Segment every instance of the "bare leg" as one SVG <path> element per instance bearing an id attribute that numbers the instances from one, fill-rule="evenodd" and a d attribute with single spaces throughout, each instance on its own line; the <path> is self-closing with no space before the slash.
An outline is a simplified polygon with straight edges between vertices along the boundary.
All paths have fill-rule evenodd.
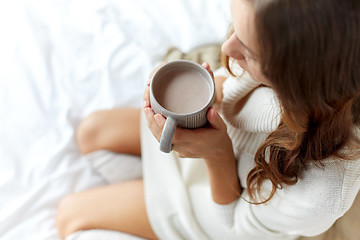
<path id="1" fill-rule="evenodd" d="M 109 150 L 114 152 L 140 155 L 141 152 L 140 147 L 140 109 L 130 108 L 120 108 L 116 109 L 99 111 L 91 114 L 81 122 L 76 134 L 78 144 L 80 149 L 83 154 L 89 153 L 101 149 Z"/>
<path id="2" fill-rule="evenodd" d="M 96 229 L 106 229 L 124 232 L 142 237 L 148 239 L 157 239 L 150 225 L 145 208 L 143 180 L 135 180 L 89 190 L 71 195 L 63 199 L 59 207 L 57 219 L 57 226 L 61 239 L 65 239 L 70 234 L 79 230 Z"/>
<path id="3" fill-rule="evenodd" d="M 110 185 L 81 192 L 70 195 L 64 198 L 59 205 L 56 223 L 61 239 L 65 239 L 70 234 L 79 230 L 98 229 L 104 229 L 115 230 L 135 235 L 149 239 L 156 239 L 149 222 L 145 207 L 143 183 L 142 180 L 136 180 L 123 182 L 115 185 Z M 82 153 L 86 154 L 94 151 L 104 149 L 116 152 L 140 155 L 140 109 L 123 108 L 121 109 L 105 110 L 96 112 L 90 115 L 81 122 L 76 134 L 78 144 Z"/>

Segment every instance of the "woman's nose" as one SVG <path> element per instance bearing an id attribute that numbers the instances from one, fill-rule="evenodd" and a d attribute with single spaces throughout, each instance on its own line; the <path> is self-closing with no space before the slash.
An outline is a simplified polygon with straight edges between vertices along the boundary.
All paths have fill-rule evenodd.
<path id="1" fill-rule="evenodd" d="M 244 55 L 243 55 L 241 46 L 235 34 L 232 34 L 230 38 L 223 43 L 222 48 L 222 52 L 226 55 L 237 60 L 239 60 L 244 59 Z"/>

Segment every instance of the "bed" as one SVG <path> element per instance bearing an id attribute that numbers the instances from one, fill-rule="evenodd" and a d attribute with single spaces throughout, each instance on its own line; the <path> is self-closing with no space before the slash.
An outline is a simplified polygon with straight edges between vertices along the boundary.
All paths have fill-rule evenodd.
<path id="1" fill-rule="evenodd" d="M 81 155 L 75 142 L 74 131 L 85 116 L 94 111 L 124 106 L 140 107 L 142 103 L 142 95 L 146 80 L 152 69 L 161 61 L 163 56 L 170 47 L 175 47 L 184 52 L 188 52 L 195 47 L 203 45 L 223 42 L 230 22 L 230 17 L 228 0 L 113 0 L 104 1 L 96 0 L 16 0 L 12 1 L 2 1 L 0 9 L 0 113 L 1 119 L 0 142 L 0 240 L 58 240 L 55 219 L 58 204 L 61 198 L 70 193 L 106 184 L 103 178 L 94 171 L 89 164 Z M 99 231 L 84 239 L 138 239 L 127 235 L 114 232 Z"/>

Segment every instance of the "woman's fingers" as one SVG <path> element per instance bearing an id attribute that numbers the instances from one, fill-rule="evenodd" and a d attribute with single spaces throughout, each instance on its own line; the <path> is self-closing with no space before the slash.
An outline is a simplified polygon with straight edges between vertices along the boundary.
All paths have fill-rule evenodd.
<path id="1" fill-rule="evenodd" d="M 150 107 L 150 88 L 148 84 L 145 88 L 145 90 L 143 96 L 143 102 L 144 100 L 143 107 L 145 108 Z"/>
<path id="2" fill-rule="evenodd" d="M 205 61 L 202 65 L 211 75 L 213 79 L 215 86 L 215 97 L 213 105 L 218 112 L 220 109 L 223 96 L 222 93 L 222 85 L 226 78 L 224 77 L 220 77 L 220 79 L 218 75 L 215 79 L 212 69 L 211 71 L 210 65 L 206 62 Z"/>
<path id="3" fill-rule="evenodd" d="M 174 150 L 178 152 L 180 156 L 193 156 L 202 155 L 197 153 L 198 152 L 197 147 L 203 148 L 202 145 L 214 134 L 213 130 L 223 129 L 223 123 L 220 118 L 214 110 L 210 109 L 207 116 L 210 123 L 210 128 L 191 129 L 176 128 L 173 141 L 174 146 Z M 147 83 L 144 94 L 144 110 L 146 119 L 149 127 L 152 133 L 157 140 L 160 141 L 162 131 L 166 121 L 166 118 L 159 114 L 155 114 L 151 108 L 150 99 L 150 91 L 151 79 L 153 75 L 164 63 L 155 68 L 152 72 L 149 77 L 149 81 Z M 210 68 L 209 64 L 205 62 L 202 65 L 211 75 L 214 78 L 213 72 Z"/>
<path id="4" fill-rule="evenodd" d="M 151 108 L 150 99 L 150 90 L 151 80 L 156 71 L 167 62 L 163 62 L 157 66 L 150 74 L 147 82 L 143 96 L 143 98 L 144 104 L 143 102 L 144 111 L 148 126 L 155 138 L 159 141 L 160 141 L 161 134 L 163 125 L 165 121 L 164 117 L 158 114 L 155 114 Z"/>
<path id="5" fill-rule="evenodd" d="M 209 64 L 207 62 L 203 62 L 205 63 L 202 63 L 202 65 L 211 75 L 214 80 L 214 75 L 211 69 Z"/>
<path id="6" fill-rule="evenodd" d="M 157 70 L 162 66 L 168 62 L 163 61 L 165 62 L 161 62 L 158 66 L 154 68 L 152 72 L 150 73 L 147 84 L 148 84 L 149 87 L 151 79 Z"/>
<path id="7" fill-rule="evenodd" d="M 152 83 L 150 83 L 153 76 L 158 69 L 165 64 L 167 63 L 165 62 L 163 62 L 159 64 L 150 74 L 146 84 L 145 90 L 143 95 L 144 107 L 144 108 L 146 107 L 150 107 L 150 84 Z"/>
<path id="8" fill-rule="evenodd" d="M 166 119 L 165 118 L 165 117 L 160 114 L 155 114 L 154 116 L 155 120 L 158 125 L 159 129 L 160 127 L 161 129 L 162 130 L 165 124 Z"/>
<path id="9" fill-rule="evenodd" d="M 218 113 L 217 113 L 215 109 L 211 107 L 208 112 L 207 114 L 207 118 L 211 127 L 215 129 L 220 130 L 226 131 L 227 127 L 225 123 Z"/>
<path id="10" fill-rule="evenodd" d="M 160 140 L 162 129 L 158 124 L 154 117 L 155 115 L 153 111 L 150 107 L 145 107 L 144 109 L 145 115 L 147 122 L 148 126 L 155 138 L 159 141 L 161 141 Z"/>

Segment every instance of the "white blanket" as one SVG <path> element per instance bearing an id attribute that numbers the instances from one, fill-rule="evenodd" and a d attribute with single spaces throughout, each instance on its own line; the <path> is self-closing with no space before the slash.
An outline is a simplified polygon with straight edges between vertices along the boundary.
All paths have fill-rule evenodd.
<path id="1" fill-rule="evenodd" d="M 186 52 L 199 45 L 223 41 L 230 22 L 229 0 L 39 0 L 9 0 L 0 3 L 0 165 L 0 240 L 58 240 L 55 222 L 57 206 L 61 198 L 70 193 L 105 184 L 104 180 L 92 170 L 89 164 L 80 154 L 74 139 L 74 131 L 83 117 L 96 110 L 124 106 L 140 107 L 142 103 L 142 93 L 149 73 L 161 60 L 168 47 L 175 46 Z"/>

